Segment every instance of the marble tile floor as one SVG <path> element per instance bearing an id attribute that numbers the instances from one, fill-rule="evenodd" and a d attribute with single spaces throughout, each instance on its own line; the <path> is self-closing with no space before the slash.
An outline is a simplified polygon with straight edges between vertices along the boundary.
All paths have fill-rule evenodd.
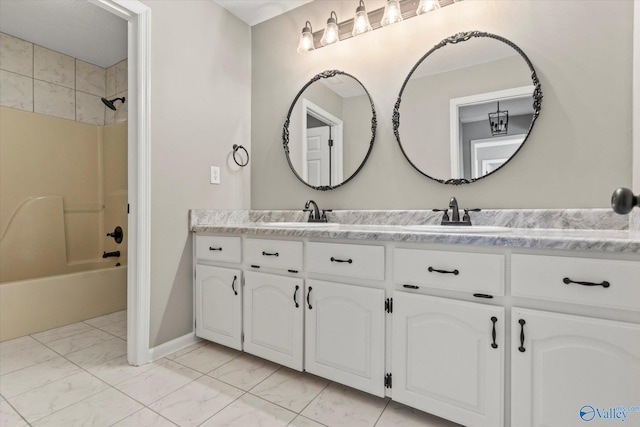
<path id="1" fill-rule="evenodd" d="M 309 374 L 297 372 L 242 352 L 204 341 L 150 364 L 139 367 L 129 366 L 126 361 L 126 313 L 124 311 L 0 343 L 0 427 L 46 426 L 67 427 L 83 426 L 102 427 L 229 426 L 252 427 L 290 426 L 295 427 L 333 426 L 357 427 L 362 426 L 391 427 L 454 427 L 452 423 L 383 398 L 379 398 Z"/>

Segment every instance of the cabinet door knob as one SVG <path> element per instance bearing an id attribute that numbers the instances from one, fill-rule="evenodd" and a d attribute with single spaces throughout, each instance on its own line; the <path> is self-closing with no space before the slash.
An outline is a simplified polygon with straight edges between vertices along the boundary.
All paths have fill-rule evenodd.
<path id="1" fill-rule="evenodd" d="M 526 323 L 524 319 L 519 319 L 519 321 L 518 321 L 521 327 L 520 338 L 520 345 L 517 349 L 521 352 L 525 352 L 526 350 L 524 346 L 525 335 L 524 332 L 524 326 Z"/>
<path id="2" fill-rule="evenodd" d="M 491 320 L 493 324 L 492 327 L 492 341 L 491 347 L 495 349 L 499 347 L 498 346 L 496 342 L 496 325 L 497 319 L 494 315 L 493 317 L 492 315 Z"/>
<path id="3" fill-rule="evenodd" d="M 307 300 L 308 308 L 311 309 L 312 309 L 312 306 L 310 302 L 310 296 L 312 289 L 312 287 L 309 287 L 307 296 Z"/>
<path id="4" fill-rule="evenodd" d="M 232 284 L 232 286 L 231 286 L 233 291 L 235 295 L 238 295 L 238 293 L 235 288 L 235 283 L 237 279 L 237 276 L 234 276 Z"/>
<path id="5" fill-rule="evenodd" d="M 293 300 L 295 304 L 295 307 L 298 308 L 299 306 L 299 304 L 297 302 L 297 293 L 299 289 L 299 286 L 297 285 L 296 284 L 294 293 L 293 298 Z"/>

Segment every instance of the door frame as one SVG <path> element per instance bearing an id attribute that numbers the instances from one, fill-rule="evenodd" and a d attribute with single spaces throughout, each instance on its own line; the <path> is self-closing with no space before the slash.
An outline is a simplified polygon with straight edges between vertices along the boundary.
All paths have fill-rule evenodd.
<path id="1" fill-rule="evenodd" d="M 534 85 L 518 87 L 513 88 L 450 99 L 450 128 L 451 178 L 463 178 L 464 168 L 463 160 L 460 156 L 461 149 L 460 144 L 460 133 L 459 108 L 471 105 L 482 104 L 493 101 L 498 101 L 506 99 L 519 98 L 525 96 L 529 96 L 533 95 Z"/>
<path id="2" fill-rule="evenodd" d="M 333 164 L 332 173 L 329 186 L 333 186 L 334 182 L 339 183 L 343 182 L 343 121 L 304 97 L 302 101 L 302 176 L 306 183 L 308 180 L 307 153 L 307 114 L 331 126 L 332 138 L 334 142 L 332 153 L 330 160 Z"/>
<path id="3" fill-rule="evenodd" d="M 128 228 L 127 302 L 127 356 L 129 364 L 138 366 L 149 362 L 150 306 L 150 237 L 151 231 L 150 216 L 151 196 L 150 189 L 150 115 L 151 9 L 137 0 L 87 0 L 128 22 L 128 197 L 129 201 Z"/>

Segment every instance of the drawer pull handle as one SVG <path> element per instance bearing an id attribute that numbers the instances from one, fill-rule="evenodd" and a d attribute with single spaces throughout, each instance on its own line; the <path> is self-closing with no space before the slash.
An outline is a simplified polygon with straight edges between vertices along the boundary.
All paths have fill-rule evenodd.
<path id="1" fill-rule="evenodd" d="M 565 277 L 562 281 L 566 284 L 577 284 L 585 286 L 603 286 L 601 287 L 606 288 L 610 287 L 610 283 L 607 281 L 603 281 L 602 283 L 584 282 L 578 281 L 574 281 L 567 277 Z"/>
<path id="2" fill-rule="evenodd" d="M 458 275 L 459 273 L 460 272 L 456 269 L 452 270 L 453 271 L 435 269 L 431 266 L 427 268 L 429 272 L 434 272 L 444 274 L 449 274 Z"/>
<path id="3" fill-rule="evenodd" d="M 353 260 L 351 259 L 344 260 L 333 258 L 335 257 L 332 257 L 330 258 L 331 262 L 342 263 L 349 263 L 349 264 L 353 263 Z"/>
<path id="4" fill-rule="evenodd" d="M 294 293 L 293 298 L 293 300 L 295 304 L 295 307 L 298 308 L 299 306 L 299 304 L 297 302 L 297 293 L 299 289 L 299 286 L 297 285 L 296 284 Z"/>
<path id="5" fill-rule="evenodd" d="M 308 308 L 311 309 L 312 309 L 312 306 L 310 302 L 310 296 L 312 289 L 312 287 L 309 287 L 308 293 L 307 296 L 307 300 Z"/>
<path id="6" fill-rule="evenodd" d="M 492 315 L 491 320 L 493 324 L 492 327 L 492 341 L 491 347 L 494 349 L 498 348 L 498 346 L 496 342 L 496 325 L 497 319 L 494 315 L 493 317 Z"/>
<path id="7" fill-rule="evenodd" d="M 525 335 L 524 332 L 524 326 L 526 323 L 524 319 L 519 319 L 519 321 L 518 321 L 521 326 L 520 339 L 520 345 L 517 349 L 521 352 L 525 352 L 526 350 L 524 346 Z"/>
<path id="8" fill-rule="evenodd" d="M 403 285 L 404 288 L 411 289 L 419 289 L 419 286 L 412 285 L 408 285 L 407 284 Z"/>
<path id="9" fill-rule="evenodd" d="M 273 253 L 269 253 L 264 251 L 262 253 L 263 256 L 273 256 L 278 257 L 279 255 L 279 253 L 277 252 Z"/>
<path id="10" fill-rule="evenodd" d="M 474 293 L 473 296 L 477 298 L 492 299 L 493 299 L 493 296 L 488 294 L 476 293 Z"/>
<path id="11" fill-rule="evenodd" d="M 222 247 L 215 248 L 213 247 L 209 247 L 209 250 L 212 251 L 222 251 Z"/>
<path id="12" fill-rule="evenodd" d="M 237 279 L 237 276 L 234 276 L 232 284 L 232 286 L 231 286 L 233 291 L 235 295 L 238 295 L 238 293 L 235 288 L 235 283 Z"/>

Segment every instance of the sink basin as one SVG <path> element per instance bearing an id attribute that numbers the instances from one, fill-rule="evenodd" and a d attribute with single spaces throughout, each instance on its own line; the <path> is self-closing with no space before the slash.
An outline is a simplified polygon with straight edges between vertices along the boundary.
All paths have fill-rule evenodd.
<path id="1" fill-rule="evenodd" d="M 325 223 L 303 222 L 259 222 L 255 224 L 262 227 L 281 228 L 335 228 L 339 227 L 339 223 Z"/>
<path id="2" fill-rule="evenodd" d="M 511 229 L 507 227 L 497 226 L 458 226 L 436 225 L 413 225 L 409 226 L 404 226 L 403 229 L 410 231 L 441 233 L 471 234 L 495 233 L 500 233 L 509 232 Z"/>

